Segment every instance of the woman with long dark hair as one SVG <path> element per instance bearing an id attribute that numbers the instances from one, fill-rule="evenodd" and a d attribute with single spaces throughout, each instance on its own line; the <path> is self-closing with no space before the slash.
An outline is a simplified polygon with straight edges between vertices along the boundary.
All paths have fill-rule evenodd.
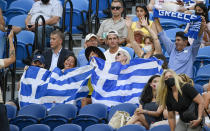
<path id="1" fill-rule="evenodd" d="M 157 105 L 156 100 L 156 92 L 160 77 L 159 75 L 153 75 L 148 81 L 144 88 L 140 98 L 140 104 L 139 108 L 137 108 L 134 114 L 131 119 L 127 122 L 127 126 L 129 124 L 137 124 L 142 125 L 147 129 L 149 129 L 150 125 L 155 122 L 162 120 L 163 116 L 163 110 L 164 110 L 162 106 Z"/>

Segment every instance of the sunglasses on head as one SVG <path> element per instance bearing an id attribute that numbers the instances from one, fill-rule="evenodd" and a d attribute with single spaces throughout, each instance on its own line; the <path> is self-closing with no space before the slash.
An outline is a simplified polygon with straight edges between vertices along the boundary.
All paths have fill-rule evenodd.
<path id="1" fill-rule="evenodd" d="M 111 9 L 112 10 L 116 9 L 117 10 L 118 10 L 122 7 L 118 6 L 116 7 L 112 6 Z"/>

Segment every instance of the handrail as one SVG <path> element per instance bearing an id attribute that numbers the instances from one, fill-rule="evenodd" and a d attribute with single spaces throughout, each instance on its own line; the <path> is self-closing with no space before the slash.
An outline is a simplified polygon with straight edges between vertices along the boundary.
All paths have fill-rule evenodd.
<path id="1" fill-rule="evenodd" d="M 89 4 L 88 15 L 88 33 L 92 33 L 92 21 L 91 17 L 92 11 L 92 0 L 89 0 Z"/>
<path id="2" fill-rule="evenodd" d="M 96 0 L 96 8 L 95 21 L 95 35 L 98 31 L 100 22 L 99 19 L 98 15 L 99 11 L 99 0 Z"/>
<path id="3" fill-rule="evenodd" d="M 45 46 L 45 33 L 46 35 L 45 31 L 46 33 L 45 29 L 46 31 L 45 26 L 45 20 L 43 16 L 41 15 L 40 15 L 36 18 L 35 23 L 35 51 L 37 49 L 43 51 Z M 38 41 L 38 26 L 39 22 L 38 24 L 40 17 L 42 21 L 42 27 L 43 25 L 42 32 L 42 45 L 41 43 L 42 47 L 40 49 L 39 46 L 41 46 L 37 44 L 39 44 Z"/>
<path id="4" fill-rule="evenodd" d="M 64 1 L 63 10 L 63 14 L 62 18 L 63 16 L 62 23 L 62 31 L 64 34 L 65 30 L 65 21 L 66 17 L 65 19 L 66 13 L 66 5 L 68 1 L 70 5 L 70 18 L 69 22 L 70 20 L 69 29 L 69 33 L 68 31 L 69 35 L 69 50 L 71 50 L 72 52 L 73 48 L 73 43 L 72 32 L 73 18 L 73 4 L 71 0 L 66 0 Z"/>
<path id="5" fill-rule="evenodd" d="M 123 14 L 124 16 L 122 17 L 126 18 L 127 11 L 126 10 L 126 4 L 125 0 L 122 0 L 123 4 L 123 9 L 124 7 Z"/>

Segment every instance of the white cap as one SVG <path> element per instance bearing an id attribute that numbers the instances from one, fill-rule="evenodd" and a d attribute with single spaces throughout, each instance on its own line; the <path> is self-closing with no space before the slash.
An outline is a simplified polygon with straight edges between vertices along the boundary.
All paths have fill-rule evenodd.
<path id="1" fill-rule="evenodd" d="M 117 35 L 119 38 L 119 35 L 117 31 L 115 30 L 110 30 L 107 34 L 107 36 L 111 34 Z"/>
<path id="2" fill-rule="evenodd" d="M 97 36 L 95 34 L 91 33 L 87 35 L 86 34 L 85 41 L 86 42 L 89 40 L 93 37 L 97 38 Z"/>

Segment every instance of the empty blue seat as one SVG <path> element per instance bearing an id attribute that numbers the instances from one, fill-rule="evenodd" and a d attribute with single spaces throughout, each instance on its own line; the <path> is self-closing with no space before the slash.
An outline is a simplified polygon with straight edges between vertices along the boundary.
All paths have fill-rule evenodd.
<path id="1" fill-rule="evenodd" d="M 120 47 L 126 50 L 126 52 L 127 50 L 130 55 L 132 60 L 134 58 L 135 54 L 134 50 L 132 48 L 128 47 Z"/>
<path id="2" fill-rule="evenodd" d="M 138 125 L 127 125 L 125 126 L 121 127 L 116 131 L 146 131 L 145 127 Z"/>
<path id="3" fill-rule="evenodd" d="M 11 18 L 8 24 L 10 25 L 17 26 L 23 28 L 25 27 L 25 20 L 27 16 L 28 15 L 17 15 L 19 16 L 15 16 Z"/>
<path id="4" fill-rule="evenodd" d="M 17 109 L 15 106 L 10 105 L 6 104 L 7 113 L 7 117 L 10 119 L 15 118 L 16 117 Z"/>
<path id="5" fill-rule="evenodd" d="M 106 13 L 105 15 L 103 11 L 104 10 L 108 9 L 109 5 L 111 5 L 111 0 L 99 0 L 99 9 L 98 14 L 99 18 L 103 18 L 107 17 Z M 92 0 L 92 9 L 93 13 L 91 14 L 96 14 L 96 1 L 98 0 Z"/>
<path id="6" fill-rule="evenodd" d="M 137 107 L 137 105 L 129 103 L 122 103 L 124 104 L 120 104 L 112 107 L 111 108 L 109 112 L 108 119 L 109 122 L 110 120 L 117 110 L 121 111 L 125 111 L 129 113 L 131 117 L 133 115 Z"/>
<path id="7" fill-rule="evenodd" d="M 7 8 L 7 2 L 4 0 L 0 0 L 0 7 L 3 12 L 5 12 Z"/>
<path id="8" fill-rule="evenodd" d="M 204 91 L 203 90 L 203 86 L 202 86 L 198 84 L 194 84 L 194 87 L 198 93 L 202 94 Z"/>
<path id="9" fill-rule="evenodd" d="M 176 28 L 180 28 L 180 26 L 185 25 L 186 25 L 186 22 L 176 20 L 168 19 L 160 19 L 160 23 L 163 29 L 166 30 Z"/>
<path id="10" fill-rule="evenodd" d="M 8 9 L 16 8 L 20 8 L 26 11 L 27 12 L 29 12 L 32 7 L 32 6 L 34 2 L 34 0 L 17 0 L 13 2 L 12 2 L 9 7 Z"/>
<path id="11" fill-rule="evenodd" d="M 66 124 L 59 126 L 54 129 L 53 131 L 82 131 L 82 129 L 79 125 L 73 124 Z"/>
<path id="12" fill-rule="evenodd" d="M 196 84 L 203 85 L 207 83 L 208 83 L 208 82 L 210 78 L 210 64 L 209 64 L 207 65 L 206 65 L 202 67 L 199 69 L 195 78 L 194 81 Z"/>
<path id="13" fill-rule="evenodd" d="M 48 125 L 51 129 L 53 129 L 58 126 L 64 124 L 68 123 L 70 119 L 72 119 L 76 117 L 77 111 L 77 107 L 73 105 L 69 104 L 59 104 L 54 107 L 48 112 L 48 116 L 41 120 L 40 123 Z"/>
<path id="14" fill-rule="evenodd" d="M 114 129 L 110 126 L 106 124 L 97 124 L 89 126 L 84 130 L 87 131 L 114 131 Z"/>
<path id="15" fill-rule="evenodd" d="M 46 125 L 42 124 L 33 124 L 35 125 L 31 125 L 23 128 L 22 131 L 50 131 L 50 127 Z"/>
<path id="16" fill-rule="evenodd" d="M 150 131 L 170 131 L 170 129 L 169 125 L 158 125 L 150 129 Z"/>
<path id="17" fill-rule="evenodd" d="M 10 131 L 19 131 L 19 130 L 18 126 L 11 124 L 9 124 L 10 128 Z"/>
<path id="18" fill-rule="evenodd" d="M 206 126 L 204 126 L 202 131 L 210 131 L 210 128 Z"/>
<path id="19" fill-rule="evenodd" d="M 175 41 L 176 32 L 180 31 L 184 31 L 184 29 L 178 28 L 174 28 L 166 30 L 165 29 L 165 33 L 166 33 L 168 38 L 171 39 L 172 42 L 176 42 Z"/>

